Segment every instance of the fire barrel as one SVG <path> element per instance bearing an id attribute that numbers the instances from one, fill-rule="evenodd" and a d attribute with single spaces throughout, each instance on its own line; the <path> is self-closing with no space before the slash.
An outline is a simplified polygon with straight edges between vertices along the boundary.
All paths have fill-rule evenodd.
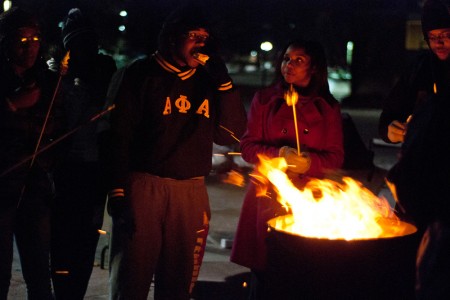
<path id="1" fill-rule="evenodd" d="M 356 240 L 347 241 L 342 239 L 334 240 L 304 237 L 281 229 L 277 229 L 275 225 L 283 216 L 268 221 L 269 233 L 267 241 L 268 249 L 268 284 L 267 299 L 365 299 L 414 299 L 415 257 L 420 238 L 417 233 L 416 227 L 410 224 L 402 222 L 408 230 L 404 235 L 387 238 Z"/>

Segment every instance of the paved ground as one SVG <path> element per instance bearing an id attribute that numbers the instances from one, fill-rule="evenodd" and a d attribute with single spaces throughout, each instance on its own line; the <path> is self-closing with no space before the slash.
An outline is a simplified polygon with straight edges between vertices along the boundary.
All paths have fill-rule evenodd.
<path id="1" fill-rule="evenodd" d="M 246 298 L 247 290 L 245 285 L 248 281 L 249 270 L 229 262 L 230 246 L 236 227 L 246 187 L 239 187 L 221 182 L 223 177 L 213 174 L 207 180 L 212 212 L 211 228 L 203 264 L 200 274 L 195 299 L 203 299 L 214 300 L 218 299 L 237 300 Z M 373 180 L 381 187 L 380 193 L 390 198 L 390 193 L 383 186 L 383 177 L 386 169 L 389 169 L 396 160 L 398 148 L 372 144 L 373 138 L 377 137 L 377 124 L 380 111 L 376 109 L 342 109 L 351 115 L 364 142 L 375 152 L 374 163 L 378 167 Z M 88 290 L 85 299 L 107 299 L 107 282 L 108 278 L 107 263 L 107 256 L 103 264 L 106 269 L 101 268 L 102 249 L 108 244 L 108 236 L 102 236 L 98 247 L 97 258 Z M 9 299 L 26 299 L 25 287 L 21 274 L 16 252 L 13 268 L 13 276 L 11 284 Z M 104 230 L 109 230 L 109 218 L 105 218 Z M 365 178 L 365 172 L 354 175 L 358 178 Z M 149 299 L 153 299 L 150 294 Z"/>

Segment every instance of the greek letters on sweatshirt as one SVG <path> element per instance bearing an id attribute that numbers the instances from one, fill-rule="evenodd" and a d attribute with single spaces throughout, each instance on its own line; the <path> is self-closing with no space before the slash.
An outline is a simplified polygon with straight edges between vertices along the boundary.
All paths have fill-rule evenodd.
<path id="1" fill-rule="evenodd" d="M 212 143 L 225 144 L 237 143 L 236 137 L 240 137 L 245 129 L 246 115 L 237 90 L 220 91 L 214 86 L 205 70 L 201 67 L 194 69 L 181 69 L 171 64 L 157 53 L 151 57 L 137 61 L 126 69 L 115 101 L 116 107 L 111 116 L 111 143 L 110 147 L 111 187 L 123 187 L 127 173 L 131 171 L 139 171 L 162 177 L 182 179 L 208 175 L 211 168 Z"/>

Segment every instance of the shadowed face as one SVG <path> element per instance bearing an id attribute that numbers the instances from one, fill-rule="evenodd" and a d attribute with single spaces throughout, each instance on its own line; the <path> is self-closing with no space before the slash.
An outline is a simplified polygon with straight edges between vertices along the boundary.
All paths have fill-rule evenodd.
<path id="1" fill-rule="evenodd" d="M 285 52 L 281 67 L 281 72 L 286 82 L 301 87 L 307 87 L 310 82 L 313 69 L 311 66 L 311 57 L 307 54 L 305 52 L 303 48 L 297 48 L 290 46 Z"/>
<path id="2" fill-rule="evenodd" d="M 429 44 L 431 50 L 441 61 L 450 60 L 450 28 L 444 28 L 442 29 L 437 29 L 429 31 L 427 35 L 427 40 Z"/>
<path id="3" fill-rule="evenodd" d="M 192 68 L 198 67 L 199 63 L 194 57 L 193 55 L 198 52 L 202 52 L 201 48 L 205 46 L 206 42 L 209 37 L 209 33 L 203 28 L 199 28 L 190 31 L 180 37 L 177 44 L 177 48 L 173 54 L 173 59 L 181 66 L 188 66 Z"/>
<path id="4" fill-rule="evenodd" d="M 39 53 L 41 39 L 39 29 L 32 27 L 24 27 L 17 29 L 16 33 L 11 37 L 8 43 L 7 48 L 7 56 L 15 68 L 21 70 L 26 70 L 30 68 L 34 65 Z"/>

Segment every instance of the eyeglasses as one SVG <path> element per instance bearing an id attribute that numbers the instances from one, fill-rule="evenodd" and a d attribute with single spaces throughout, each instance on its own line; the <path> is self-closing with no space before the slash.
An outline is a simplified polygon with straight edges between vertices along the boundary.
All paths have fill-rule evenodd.
<path id="1" fill-rule="evenodd" d="M 438 42 L 442 41 L 443 42 L 449 42 L 450 40 L 450 31 L 446 32 L 445 32 L 438 34 L 440 35 L 428 35 L 428 37 L 426 39 L 427 41 L 435 43 Z"/>
<path id="2" fill-rule="evenodd" d="M 18 38 L 18 42 L 22 43 L 20 44 L 25 44 L 30 42 L 32 43 L 36 43 L 41 41 L 41 37 L 36 35 L 37 36 L 25 37 L 20 37 Z"/>
<path id="3" fill-rule="evenodd" d="M 188 32 L 187 37 L 191 40 L 196 42 L 197 43 L 204 43 L 209 39 L 209 35 L 202 34 L 195 32 Z"/>

